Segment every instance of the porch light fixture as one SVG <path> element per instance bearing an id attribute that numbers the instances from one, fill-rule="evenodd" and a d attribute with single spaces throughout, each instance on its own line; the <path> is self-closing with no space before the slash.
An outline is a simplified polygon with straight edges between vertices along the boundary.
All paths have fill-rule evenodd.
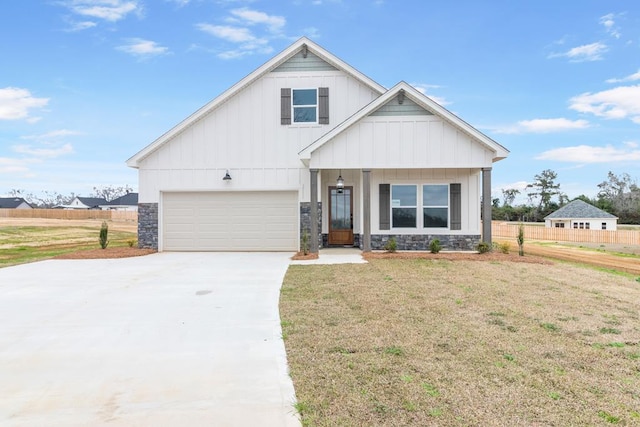
<path id="1" fill-rule="evenodd" d="M 344 188 L 344 180 L 341 175 L 341 169 L 339 175 L 339 176 L 337 179 L 336 184 L 338 192 L 338 193 L 342 193 Z"/>
<path id="2" fill-rule="evenodd" d="M 227 170 L 225 175 L 222 179 L 224 180 L 222 181 L 228 181 L 232 180 L 232 177 L 230 175 L 228 170 Z"/>

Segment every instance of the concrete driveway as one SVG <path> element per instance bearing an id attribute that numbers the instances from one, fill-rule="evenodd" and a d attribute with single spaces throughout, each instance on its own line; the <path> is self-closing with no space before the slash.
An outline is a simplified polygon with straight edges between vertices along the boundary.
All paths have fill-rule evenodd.
<path id="1" fill-rule="evenodd" d="M 295 401 L 293 385 L 288 374 L 278 312 L 279 291 L 291 253 L 160 253 L 143 257 L 109 260 L 53 260 L 0 269 L 0 425 L 23 426 L 85 426 L 90 425 L 167 426 L 300 426 L 293 407 Z"/>

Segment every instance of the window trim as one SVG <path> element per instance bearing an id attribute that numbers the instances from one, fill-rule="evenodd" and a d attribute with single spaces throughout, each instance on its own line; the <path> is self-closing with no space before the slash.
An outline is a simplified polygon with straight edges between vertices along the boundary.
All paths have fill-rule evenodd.
<path id="1" fill-rule="evenodd" d="M 427 184 L 421 184 L 422 193 L 422 198 L 421 202 L 423 223 L 421 229 L 438 230 L 451 230 L 451 217 L 450 213 L 451 207 L 451 187 L 450 183 L 445 184 L 435 183 L 431 183 Z M 425 226 L 424 221 L 424 208 L 447 208 L 447 213 L 446 217 L 447 219 L 447 223 L 446 227 L 429 227 Z M 441 186 L 446 187 L 447 205 L 425 205 L 424 196 L 424 187 L 428 186 Z"/>
<path id="2" fill-rule="evenodd" d="M 319 124 L 319 87 L 301 87 L 299 88 L 291 88 L 291 125 L 315 125 Z M 308 104 L 294 105 L 294 95 L 295 91 L 302 91 L 305 90 L 315 90 L 315 104 Z M 300 122 L 295 120 L 295 108 L 308 108 L 311 107 L 315 108 L 315 121 L 308 121 Z"/>

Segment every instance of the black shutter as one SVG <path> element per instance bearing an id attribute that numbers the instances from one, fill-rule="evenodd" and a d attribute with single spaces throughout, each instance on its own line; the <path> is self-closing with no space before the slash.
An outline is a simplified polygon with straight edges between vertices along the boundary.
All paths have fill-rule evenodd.
<path id="1" fill-rule="evenodd" d="M 390 230 L 390 184 L 379 184 L 379 226 L 380 230 Z"/>
<path id="2" fill-rule="evenodd" d="M 291 125 L 291 88 L 281 88 L 281 125 Z"/>
<path id="3" fill-rule="evenodd" d="M 461 184 L 457 183 L 451 183 L 450 186 L 450 230 L 461 230 L 461 214 L 462 216 L 461 207 Z"/>
<path id="4" fill-rule="evenodd" d="M 319 115 L 318 120 L 319 124 L 329 124 L 329 88 L 325 87 L 319 87 Z"/>

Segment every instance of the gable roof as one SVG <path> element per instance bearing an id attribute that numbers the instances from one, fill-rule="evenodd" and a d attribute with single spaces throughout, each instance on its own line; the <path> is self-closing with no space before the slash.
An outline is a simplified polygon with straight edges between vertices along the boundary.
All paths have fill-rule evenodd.
<path id="1" fill-rule="evenodd" d="M 14 209 L 24 203 L 30 207 L 32 206 L 23 198 L 19 197 L 10 197 L 8 198 L 0 198 L 0 208 L 10 209 Z"/>
<path id="2" fill-rule="evenodd" d="M 90 208 L 96 207 L 100 205 L 105 205 L 109 203 L 103 198 L 83 197 L 77 196 L 76 198 L 82 203 Z"/>
<path id="3" fill-rule="evenodd" d="M 581 218 L 588 219 L 586 218 L 603 219 L 616 219 L 619 218 L 594 206 L 579 199 L 578 198 L 545 217 L 544 219 L 568 219 Z"/>
<path id="4" fill-rule="evenodd" d="M 465 133 L 495 153 L 493 162 L 506 158 L 509 152 L 507 149 L 434 101 L 430 98 L 420 92 L 412 86 L 402 81 L 360 110 L 317 140 L 298 153 L 302 161 L 306 161 L 310 159 L 313 152 L 360 120 L 374 113 L 386 104 L 394 97 L 401 93 L 416 104 L 431 113 L 441 118 L 459 130 Z"/>
<path id="5" fill-rule="evenodd" d="M 387 89 L 374 81 L 307 38 L 303 37 L 294 43 L 207 104 L 127 160 L 126 164 L 131 167 L 137 168 L 140 162 L 167 142 L 242 90 L 268 73 L 274 70 L 303 50 L 310 52 L 330 65 L 350 75 L 380 94 L 384 93 Z"/>
<path id="6" fill-rule="evenodd" d="M 128 193 L 109 202 L 108 201 L 108 205 L 129 206 L 136 206 L 138 203 L 138 193 L 135 193 L 131 192 L 133 193 Z"/>

